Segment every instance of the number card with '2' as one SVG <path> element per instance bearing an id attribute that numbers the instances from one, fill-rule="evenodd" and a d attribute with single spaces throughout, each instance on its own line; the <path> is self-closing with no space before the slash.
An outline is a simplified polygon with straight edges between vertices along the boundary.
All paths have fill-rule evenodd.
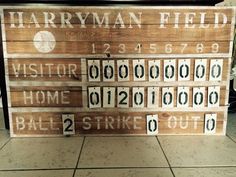
<path id="1" fill-rule="evenodd" d="M 75 133 L 75 127 L 74 118 L 74 114 L 64 114 L 62 115 L 63 129 L 63 134 L 66 135 L 74 135 Z"/>

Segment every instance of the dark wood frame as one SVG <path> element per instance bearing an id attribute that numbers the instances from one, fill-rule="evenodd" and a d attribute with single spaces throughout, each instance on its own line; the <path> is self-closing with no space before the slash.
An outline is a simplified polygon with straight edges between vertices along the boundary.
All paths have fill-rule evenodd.
<path id="1" fill-rule="evenodd" d="M 6 86 L 5 75 L 4 58 L 3 54 L 2 39 L 2 30 L 0 27 L 0 71 L 1 69 L 0 76 L 0 83 L 1 93 L 2 101 L 4 117 L 5 128 L 8 129 L 9 129 L 9 123 L 8 106 L 7 95 Z M 1 19 L 0 21 L 1 23 Z"/>

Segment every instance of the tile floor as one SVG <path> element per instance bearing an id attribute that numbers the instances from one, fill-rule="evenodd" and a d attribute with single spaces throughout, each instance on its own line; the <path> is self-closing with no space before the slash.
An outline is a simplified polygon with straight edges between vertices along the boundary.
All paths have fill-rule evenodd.
<path id="1" fill-rule="evenodd" d="M 0 177 L 174 177 L 236 177 L 236 114 L 230 114 L 227 132 L 227 136 L 169 136 L 147 137 L 82 137 L 60 138 L 17 138 L 19 139 L 10 138 L 6 131 L 0 130 Z"/>

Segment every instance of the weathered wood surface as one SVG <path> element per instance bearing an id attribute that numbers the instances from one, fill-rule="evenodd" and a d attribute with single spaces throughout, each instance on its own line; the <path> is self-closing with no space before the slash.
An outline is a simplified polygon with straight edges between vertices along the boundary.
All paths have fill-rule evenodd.
<path id="1" fill-rule="evenodd" d="M 47 59 L 38 58 L 30 59 L 19 59 L 15 58 L 13 59 L 8 59 L 8 72 L 6 73 L 9 77 L 10 81 L 29 81 L 33 80 L 36 81 L 54 81 L 52 80 L 61 81 L 73 81 L 77 82 L 82 81 L 82 75 L 87 75 L 88 63 L 84 66 L 81 65 L 81 59 L 57 59 L 59 58 Z M 153 61 L 160 62 L 160 78 L 157 83 L 152 81 L 151 84 L 161 86 L 164 79 L 164 61 L 169 59 L 144 59 L 145 77 L 144 81 L 138 81 L 143 83 L 150 84 L 149 80 L 150 72 L 148 66 L 148 61 Z M 99 76 L 101 81 L 103 81 L 104 72 L 103 61 L 114 61 L 114 70 L 115 80 L 113 81 L 118 81 L 118 70 L 117 63 L 118 59 L 114 58 L 109 59 L 99 59 L 100 64 L 100 74 Z M 227 58 L 213 58 L 212 60 L 218 59 L 223 61 L 222 72 L 223 72 L 221 81 L 227 81 L 227 73 L 229 69 L 228 67 L 230 60 Z M 195 59 L 190 58 L 186 58 L 186 60 L 190 60 L 190 78 L 188 82 L 194 81 L 195 65 Z M 134 81 L 134 77 L 133 64 L 134 59 L 129 59 L 129 82 Z M 175 80 L 181 82 L 178 77 L 178 72 L 179 60 L 182 60 L 182 58 L 171 58 L 168 60 L 175 60 Z M 206 81 L 210 81 L 209 72 L 210 74 L 210 65 L 211 59 L 201 58 L 202 59 L 206 59 Z M 86 59 L 86 64 L 88 60 L 94 60 L 92 59 Z M 98 84 L 106 84 L 104 83 L 95 83 Z M 93 59 L 97 61 L 98 59 Z M 113 84 L 112 82 L 108 84 Z"/>
<path id="2" fill-rule="evenodd" d="M 231 24 L 226 24 L 224 28 L 215 29 L 213 25 L 211 25 L 207 28 L 202 29 L 194 28 L 186 29 L 181 24 L 180 29 L 173 29 L 168 26 L 162 29 L 158 28 L 158 26 L 152 25 L 145 26 L 139 29 L 113 29 L 93 28 L 93 26 L 89 26 L 88 28 L 84 28 L 80 29 L 77 25 L 72 29 L 56 29 L 47 29 L 47 31 L 52 32 L 57 42 L 64 41 L 101 41 L 105 42 L 107 41 L 111 42 L 115 41 L 118 42 L 130 41 L 134 42 L 138 41 L 161 42 L 167 42 L 165 41 L 173 42 L 186 41 L 184 42 L 202 41 L 230 41 Z M 6 29 L 6 41 L 20 41 L 24 42 L 32 40 L 37 32 L 45 30 L 45 28 L 39 28 L 35 29 L 25 28 L 19 30 L 18 28 L 14 29 Z"/>
<path id="3" fill-rule="evenodd" d="M 44 81 L 48 80 L 51 81 L 55 80 L 60 81 L 64 81 L 73 80 L 77 82 L 81 81 L 82 76 L 81 69 L 81 63 L 80 59 L 56 59 L 58 58 L 53 59 L 47 58 L 49 59 L 44 59 L 38 58 L 40 59 L 8 59 L 8 71 L 9 79 L 12 80 L 39 80 Z"/>
<path id="4" fill-rule="evenodd" d="M 101 113 L 101 112 L 95 113 L 97 112 L 89 113 L 79 112 L 73 113 L 75 116 L 76 134 L 80 135 L 81 134 L 146 134 L 146 115 L 151 114 L 158 114 L 159 134 L 204 134 L 204 114 L 213 112 L 171 112 L 150 112 L 152 113 L 135 112 L 123 113 L 114 111 L 110 113 L 106 112 Z M 62 127 L 61 116 L 63 112 L 56 113 L 50 112 L 52 113 L 41 112 L 29 113 L 31 112 L 18 113 L 12 112 L 12 119 L 13 131 L 15 135 L 25 135 L 29 134 L 33 135 L 54 134 L 62 134 Z M 223 121 L 225 121 L 224 114 L 223 112 L 217 112 L 216 134 L 221 134 L 223 130 Z"/>
<path id="5" fill-rule="evenodd" d="M 104 15 L 108 14 L 109 22 L 114 25 L 118 15 L 120 13 L 123 20 L 125 24 L 135 24 L 132 18 L 130 20 L 130 13 L 134 14 L 139 18 L 141 13 L 142 24 L 160 24 L 160 13 L 169 13 L 169 23 L 174 24 L 176 19 L 176 15 L 179 16 L 179 23 L 184 25 L 185 21 L 185 15 L 189 13 L 195 13 L 194 23 L 199 24 L 201 23 L 201 15 L 204 16 L 204 22 L 207 24 L 215 24 L 215 13 L 222 13 L 229 17 L 227 20 L 227 23 L 231 23 L 233 13 L 232 8 L 217 8 L 211 7 L 210 9 L 202 7 L 198 8 L 194 7 L 137 7 L 96 7 L 98 8 L 92 7 L 69 7 L 65 8 L 65 7 L 42 8 L 35 8 L 29 7 L 31 8 L 24 7 L 22 8 L 19 7 L 15 8 L 8 8 L 4 9 L 5 24 L 10 24 L 11 22 L 10 16 L 10 12 L 23 12 L 24 23 L 28 24 L 33 22 L 31 18 L 33 12 L 35 17 L 37 17 L 37 22 L 45 25 L 45 14 L 49 19 L 54 13 L 55 17 L 52 21 L 56 24 L 61 24 L 61 12 L 63 16 L 69 15 L 65 13 L 70 13 L 71 15 L 70 24 L 82 24 L 78 16 L 79 14 L 84 20 L 87 15 L 86 24 L 92 24 L 95 18 L 93 14 L 94 12 L 101 20 Z M 219 23 L 223 23 L 222 18 L 219 18 Z M 15 19 L 16 24 L 20 20 Z"/>
<path id="6" fill-rule="evenodd" d="M 82 97 L 84 91 L 87 95 L 87 90 L 84 90 L 80 87 L 67 87 L 62 87 L 10 87 L 11 102 L 13 107 L 82 107 L 84 101 Z M 224 99 L 227 92 L 225 87 L 220 87 L 220 99 L 219 106 L 225 106 L 225 102 Z M 133 98 L 133 92 L 132 87 L 128 87 L 129 89 L 129 95 L 127 99 L 129 103 L 128 107 L 132 108 L 134 106 L 132 102 Z M 147 104 L 147 99 L 152 95 L 148 95 L 147 87 L 138 87 L 140 88 L 144 88 L 144 107 L 148 107 Z M 162 87 L 158 87 L 159 89 L 159 94 L 157 98 L 158 100 L 158 104 L 157 108 L 163 106 L 161 100 L 163 94 Z M 173 107 L 177 107 L 177 87 L 169 87 L 174 89 L 173 96 Z M 193 88 L 189 87 L 189 106 L 186 107 L 193 107 Z M 208 98 L 208 90 L 209 89 L 205 88 L 204 101 L 204 106 L 206 107 L 208 106 L 207 102 Z M 103 87 L 100 87 L 101 91 L 101 94 L 99 98 L 99 102 L 103 103 L 103 97 L 102 93 L 103 91 Z M 116 100 L 114 108 L 118 107 L 117 102 L 117 96 L 118 98 L 117 90 L 117 86 L 116 89 L 115 100 Z M 84 107 L 88 107 L 85 104 Z M 100 107 L 103 108 L 102 104 Z M 86 97 L 89 99 L 89 96 Z"/>
<path id="7" fill-rule="evenodd" d="M 202 41 L 196 42 L 190 41 L 192 42 L 159 42 L 155 41 L 149 42 L 141 42 L 137 40 L 133 42 L 128 41 L 112 42 L 105 42 L 103 43 L 98 41 L 94 42 L 76 42 L 78 41 L 57 42 L 55 48 L 49 54 L 83 54 L 83 55 L 90 54 L 137 54 L 135 55 L 142 54 L 200 54 L 212 54 L 212 55 L 216 54 L 229 53 L 230 46 L 229 45 L 229 41 L 219 41 L 215 42 L 215 41 L 208 42 Z M 25 41 L 20 42 L 16 41 L 8 41 L 7 44 L 7 50 L 9 54 L 41 54 L 34 46 L 35 42 Z M 214 44 L 219 46 L 217 50 L 214 49 Z M 203 46 L 202 49 L 198 48 L 198 45 Z M 171 44 L 171 50 L 168 49 Z M 93 45 L 95 45 L 95 49 L 93 49 Z M 124 50 L 122 46 L 125 46 L 125 50 Z M 184 48 L 185 44 L 188 47 Z M 110 45 L 109 50 L 107 49 Z M 35 43 L 40 43 L 39 41 Z"/>
<path id="8" fill-rule="evenodd" d="M 82 88 L 80 87 L 17 87 L 19 88 L 15 87 L 14 88 L 10 88 L 11 102 L 13 107 L 37 107 L 35 106 L 44 107 L 81 107 L 83 106 L 82 95 Z"/>
<path id="9" fill-rule="evenodd" d="M 147 135 L 147 115 L 158 115 L 158 124 L 159 134 L 204 134 L 205 120 L 206 114 L 216 114 L 216 134 L 225 134 L 225 128 L 227 120 L 227 112 L 228 84 L 230 68 L 235 13 L 233 8 L 185 7 L 50 7 L 46 8 L 38 7 L 2 7 L 2 21 L 4 54 L 11 129 L 11 136 L 36 136 L 63 135 L 63 129 L 62 114 L 73 114 L 75 118 L 75 129 L 76 135 L 91 134 L 138 134 Z M 195 69 L 197 59 L 206 59 L 206 78 L 201 80 L 196 79 Z M 194 107 L 193 89 L 203 87 L 204 96 L 203 107 Z M 114 63 L 114 78 L 106 81 L 103 62 L 108 60 Z M 160 69 L 158 79 L 150 79 L 149 61 L 157 60 Z M 163 94 L 166 87 L 173 89 L 173 106 L 166 107 L 163 102 Z M 118 61 L 128 60 L 128 78 L 121 79 Z M 184 60 L 189 60 L 189 76 L 185 78 L 180 78 L 180 63 Z M 187 90 L 188 96 L 187 105 L 180 107 L 178 93 L 184 86 Z M 166 62 L 174 60 L 174 77 L 170 79 L 164 77 L 166 72 L 171 72 L 164 67 Z M 126 106 L 120 104 L 119 89 L 123 87 L 128 88 Z M 137 105 L 134 100 L 135 89 L 140 89 L 144 96 L 142 105 Z M 209 101 L 209 93 L 219 93 L 219 103 L 211 105 Z M 143 62 L 144 70 L 144 77 L 140 76 L 141 69 L 135 74 L 135 63 L 139 62 L 139 58 Z M 151 92 L 147 89 L 157 86 L 158 90 L 155 94 L 155 106 L 150 106 Z M 90 72 L 89 64 L 93 60 L 98 62 L 98 70 L 93 66 Z M 112 94 L 112 106 L 105 102 L 109 97 L 103 93 Z M 216 58 L 221 72 L 211 71 L 213 66 L 217 68 Z M 99 98 L 99 105 L 95 98 L 96 94 L 89 94 L 96 90 Z M 95 70 L 100 74 L 95 78 L 94 74 L 88 75 Z M 108 93 L 108 87 L 112 87 L 113 91 Z M 214 96 L 211 101 L 214 102 L 216 98 Z"/>
<path id="10" fill-rule="evenodd" d="M 8 54 L 33 54 L 44 53 L 34 46 L 46 45 L 45 42 L 53 42 L 55 46 L 53 49 L 47 51 L 46 53 L 59 54 L 97 54 L 106 53 L 119 54 L 123 53 L 130 54 L 135 54 L 139 53 L 148 54 L 168 54 L 172 53 L 174 54 L 229 53 L 229 42 L 233 40 L 231 35 L 233 19 L 233 9 L 213 8 L 210 10 L 206 8 L 201 9 L 193 8 L 149 8 L 132 8 L 128 7 L 120 8 L 98 8 L 90 7 L 61 8 L 44 9 L 36 8 L 29 9 L 20 7 L 15 9 L 7 8 L 3 10 L 6 38 L 2 39 L 6 44 Z M 52 35 L 50 36 L 35 38 L 37 34 L 46 31 Z M 196 51 L 196 45 L 201 42 L 204 46 L 204 51 L 200 52 Z M 173 52 L 165 52 L 165 44 L 169 44 L 173 45 Z M 189 43 L 185 51 L 181 50 L 181 45 L 178 43 Z M 219 46 L 219 51 L 212 51 L 212 46 L 216 42 Z M 159 50 L 150 50 L 150 44 L 157 44 Z M 141 44 L 142 51 L 135 49 L 137 47 L 133 44 Z M 125 43 L 125 50 L 118 48 Z M 109 52 L 105 44 L 110 44 L 110 48 Z M 96 44 L 96 50 L 90 46 Z"/>

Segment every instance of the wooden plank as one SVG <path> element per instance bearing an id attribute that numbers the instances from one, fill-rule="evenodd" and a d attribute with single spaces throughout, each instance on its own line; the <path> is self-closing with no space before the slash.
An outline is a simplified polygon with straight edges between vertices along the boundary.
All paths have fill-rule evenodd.
<path id="1" fill-rule="evenodd" d="M 142 82 L 142 83 L 130 81 L 130 82 L 113 82 L 108 84 L 105 82 L 101 82 L 97 84 L 96 83 L 96 86 L 105 87 L 109 86 L 111 87 L 115 87 L 119 86 L 122 87 L 126 87 L 128 83 L 129 83 L 129 86 L 135 86 L 137 87 L 143 85 L 141 86 L 148 87 L 153 87 L 157 86 L 162 87 L 180 87 L 184 86 L 197 87 L 219 86 L 223 86 L 224 87 L 227 83 L 227 81 L 217 82 L 219 81 L 201 82 L 197 82 L 193 81 L 189 82 L 179 81 L 177 83 L 173 82 Z M 72 87 L 76 86 L 79 87 L 86 87 L 82 90 L 86 90 L 87 87 L 90 87 L 95 86 L 95 84 L 91 82 L 92 83 L 86 82 L 87 83 L 82 82 L 78 82 L 70 81 L 63 82 L 43 81 L 45 82 L 37 81 L 33 82 L 27 81 L 11 81 L 9 85 L 11 87 L 19 87 L 17 86 L 29 87 L 48 86 L 50 87 L 55 86 L 59 87 L 68 86 L 68 85 Z"/>
<path id="2" fill-rule="evenodd" d="M 10 88 L 11 102 L 13 107 L 18 107 L 22 106 L 27 107 L 37 106 L 42 107 L 82 107 L 82 88 L 80 87 L 12 87 Z"/>
<path id="3" fill-rule="evenodd" d="M 56 59 L 58 58 L 52 59 L 44 59 L 38 58 L 40 59 L 8 59 L 8 72 L 6 73 L 9 77 L 10 81 L 42 81 L 40 80 L 47 81 L 51 81 L 55 80 L 60 81 L 77 81 L 75 82 L 81 81 L 82 75 L 87 75 L 87 71 L 85 67 L 81 68 L 80 59 Z M 164 60 L 169 60 L 167 59 L 144 59 L 144 64 L 145 70 L 144 72 L 145 78 L 143 81 L 139 81 L 139 83 L 152 85 L 157 85 L 162 86 L 164 83 L 163 77 L 164 69 L 163 64 Z M 99 77 L 102 82 L 96 84 L 101 84 L 105 85 L 107 82 L 104 82 L 104 68 L 102 65 L 102 61 L 111 61 L 115 63 L 114 68 L 114 76 L 115 74 L 114 82 L 109 82 L 112 86 L 114 83 L 118 81 L 117 74 L 118 76 L 118 70 L 117 63 L 118 59 L 113 58 L 111 59 L 99 59 L 100 65 L 100 72 Z M 149 67 L 149 61 L 155 61 L 160 62 L 160 79 L 157 84 L 156 81 L 149 81 L 150 72 Z M 189 82 L 194 81 L 194 76 L 195 70 L 194 72 L 195 59 L 190 59 L 189 57 L 190 63 L 190 81 L 179 81 L 179 84 L 185 84 Z M 229 71 L 228 66 L 230 61 L 226 58 L 217 58 L 219 59 L 223 59 L 223 63 L 222 72 L 226 73 Z M 209 82 L 210 64 L 211 60 L 218 59 L 216 58 L 212 59 L 207 59 L 206 78 L 206 82 L 207 80 L 209 84 L 214 82 Z M 130 78 L 129 82 L 134 81 L 133 77 L 134 73 L 132 60 L 129 60 L 129 74 Z M 175 80 L 178 81 L 178 71 L 177 67 L 181 59 L 175 58 L 176 62 L 176 68 L 175 73 L 176 77 Z M 227 81 L 227 75 L 223 73 L 221 81 Z M 201 85 L 203 83 L 197 82 L 191 84 L 197 84 Z M 87 61 L 92 59 L 85 59 Z M 86 66 L 88 69 L 88 62 Z M 132 85 L 134 83 L 129 83 Z M 98 59 L 94 59 L 97 61 Z"/>
<path id="4" fill-rule="evenodd" d="M 46 59 L 9 59 L 8 62 L 8 72 L 10 81 L 15 80 L 32 80 L 37 81 L 35 80 L 50 81 L 56 80 L 59 81 L 69 81 L 73 80 L 77 82 L 81 80 L 82 76 L 81 71 L 81 63 L 80 59 L 53 59 L 50 58 Z"/>
<path id="5" fill-rule="evenodd" d="M 128 130 L 130 131 L 114 130 L 102 130 L 104 131 L 91 129 L 88 131 L 82 131 L 76 134 L 81 135 L 100 135 L 107 134 L 128 135 L 134 135 L 136 134 L 141 135 L 139 134 L 145 135 L 145 131 L 138 130 L 136 131 Z M 26 135 L 29 137 L 35 135 L 42 135 L 40 136 L 47 135 L 62 135 L 62 124 L 55 124 L 53 128 L 50 128 L 53 130 L 41 132 L 35 132 L 35 131 L 30 129 L 30 130 L 15 131 L 13 135 L 11 136 L 18 137 L 16 136 Z M 164 133 L 173 134 L 178 134 L 178 133 L 174 133 L 172 132 L 176 132 L 176 130 L 168 131 L 165 130 Z M 47 128 L 51 125 L 45 124 L 41 124 L 42 128 L 49 129 Z M 192 132 L 187 132 L 190 133 L 203 133 L 199 131 L 191 131 L 191 128 L 190 131 Z M 105 129 L 105 125 L 103 124 L 100 125 L 102 129 Z M 180 132 L 180 133 L 184 133 L 184 131 Z M 130 126 L 129 124 L 128 126 Z M 161 134 L 160 132 L 159 134 Z M 186 133 L 186 130 L 185 131 Z"/>
<path id="6" fill-rule="evenodd" d="M 104 57 L 107 57 L 107 54 L 117 54 L 121 55 L 134 54 L 138 55 L 143 54 L 147 54 L 156 55 L 153 57 L 157 57 L 156 54 L 163 54 L 167 55 L 176 54 L 183 54 L 182 58 L 186 54 L 192 54 L 190 55 L 196 54 L 206 56 L 202 54 L 210 54 L 213 56 L 219 54 L 225 54 L 229 53 L 229 41 L 217 41 L 207 42 L 203 41 L 199 42 L 159 42 L 155 41 L 147 42 L 143 42 L 136 40 L 138 41 L 130 42 L 123 41 L 119 42 L 100 42 L 96 41 L 92 42 L 78 42 L 74 41 L 68 42 L 57 42 L 54 49 L 49 54 L 75 54 L 92 55 L 94 56 L 100 54 L 104 54 Z M 18 42 L 14 41 L 14 42 L 9 41 L 7 44 L 7 52 L 10 54 L 41 54 L 40 56 L 44 55 L 35 48 L 34 42 L 24 41 L 26 42 Z M 185 48 L 186 44 L 188 46 Z M 48 56 L 48 53 L 45 55 Z"/>
<path id="7" fill-rule="evenodd" d="M 5 53 L 6 58 L 85 58 L 83 57 L 94 59 L 94 58 L 99 59 L 97 58 L 104 59 L 111 58 L 111 57 L 120 59 L 127 58 L 133 59 L 138 58 L 142 59 L 147 58 L 153 59 L 162 58 L 164 59 L 167 58 L 211 58 L 218 57 L 227 58 L 231 57 L 231 54 L 227 53 L 219 53 L 211 54 L 213 53 L 190 54 L 186 55 L 186 54 L 143 54 L 106 54 L 108 53 L 100 54 L 95 54 L 97 55 L 91 54 L 56 54 L 46 53 L 42 54 L 42 53 L 32 54 L 26 53 L 28 54 L 20 54 L 14 53 L 16 54 L 11 54 Z"/>
<path id="8" fill-rule="evenodd" d="M 76 134 L 141 134 L 146 135 L 146 116 L 148 113 L 141 113 L 136 112 L 122 113 L 118 112 L 108 113 L 107 112 L 99 113 L 72 112 L 75 116 Z M 34 113 L 28 112 L 20 113 L 12 112 L 13 129 L 14 129 L 13 133 L 16 135 L 27 134 L 37 135 L 50 134 L 62 134 L 62 112 L 60 113 L 38 112 Z M 189 113 L 177 112 L 173 113 L 169 112 L 162 113 L 158 112 L 153 112 L 149 114 L 158 114 L 159 122 L 159 134 L 175 134 L 194 133 L 199 134 L 203 133 L 204 123 L 204 115 L 207 113 L 213 113 L 211 112 L 187 112 Z M 216 133 L 222 133 L 223 128 L 224 112 L 216 112 L 217 116 L 217 124 Z"/>
<path id="9" fill-rule="evenodd" d="M 108 41 L 113 42 L 133 41 L 131 42 L 142 41 L 147 41 L 151 42 L 155 41 L 162 42 L 167 42 L 165 41 L 173 42 L 186 41 L 184 42 L 203 41 L 230 41 L 231 24 L 226 24 L 224 28 L 215 29 L 213 24 L 208 28 L 201 29 L 197 28 L 186 29 L 181 24 L 180 29 L 171 28 L 168 24 L 165 28 L 159 28 L 155 25 L 147 25 L 139 29 L 132 29 L 128 28 L 126 29 L 102 28 L 96 29 L 91 26 L 87 28 L 80 28 L 77 26 L 71 29 L 63 28 L 47 29 L 46 31 L 50 32 L 53 35 L 57 42 L 64 41 L 101 41 L 105 42 Z M 45 28 L 30 29 L 30 28 L 17 29 L 6 29 L 6 41 L 23 41 L 23 42 L 37 40 L 34 38 L 37 33 L 41 31 L 45 31 Z M 51 41 L 47 38 L 44 38 L 45 41 Z"/>
<path id="10" fill-rule="evenodd" d="M 63 87 L 11 87 L 10 90 L 11 99 L 12 107 L 71 107 L 82 107 L 83 103 L 82 92 L 88 92 L 89 88 L 94 88 L 89 86 L 85 91 L 80 87 Z M 123 87 L 128 89 L 128 94 L 125 101 L 129 103 L 124 107 L 130 108 L 134 108 L 133 101 L 133 91 L 132 87 Z M 225 93 L 227 92 L 225 87 L 220 87 L 219 106 L 225 106 Z M 103 101 L 102 99 L 103 87 L 98 87 L 100 91 L 94 102 L 98 102 L 100 110 L 102 106 Z M 177 91 L 178 87 L 169 87 L 173 89 L 173 107 L 177 107 Z M 136 87 L 139 88 L 144 88 L 144 96 L 143 100 L 144 104 L 144 107 L 147 107 L 147 97 L 151 96 L 148 94 L 147 87 Z M 189 107 L 192 107 L 193 99 L 193 90 L 192 86 L 189 90 Z M 166 87 L 158 87 L 160 91 L 159 92 L 159 102 L 157 107 L 163 107 L 161 100 L 163 92 L 162 89 Z M 205 93 L 204 104 L 206 108 L 208 105 L 208 89 L 206 86 Z M 123 100 L 123 96 L 118 93 L 119 88 L 124 88 L 122 87 L 116 87 L 116 93 L 114 98 L 118 100 L 118 94 Z M 93 95 L 88 95 L 87 100 L 93 99 Z M 119 102 L 116 100 L 115 107 L 119 107 L 117 103 Z M 84 104 L 84 109 L 89 105 Z M 93 87 L 97 88 L 97 86 Z M 102 108 L 105 109 L 107 108 Z"/>
<path id="11" fill-rule="evenodd" d="M 180 130 L 176 132 L 175 129 L 168 130 L 170 129 L 167 128 L 163 128 L 162 130 L 162 134 L 179 134 L 177 135 L 186 134 L 184 135 L 189 134 L 193 134 L 195 135 L 200 134 L 204 134 L 202 130 L 202 128 L 203 126 L 204 128 L 204 122 L 201 122 L 197 125 L 200 127 L 202 127 L 198 129 L 194 129 L 194 128 L 193 124 L 195 123 L 190 123 L 190 127 L 189 125 L 188 129 L 180 129 Z M 216 124 L 216 133 L 222 135 L 223 135 L 222 127 L 223 125 L 223 121 L 218 121 Z"/>
<path id="12" fill-rule="evenodd" d="M 8 109 L 12 112 L 56 112 L 68 112 L 66 113 L 75 112 L 104 112 L 104 110 L 107 112 L 114 112 L 114 108 L 108 108 L 104 109 L 98 108 L 91 109 L 87 107 L 88 108 L 80 107 L 36 107 L 12 107 Z M 126 109 L 120 108 L 116 108 L 115 111 L 120 112 L 126 113 L 131 112 L 174 112 L 199 112 L 199 110 L 195 108 L 191 107 L 187 108 L 189 109 L 183 108 L 178 108 L 176 107 L 172 108 L 168 108 L 164 109 L 160 107 L 156 107 L 158 108 L 150 108 L 136 109 L 132 108 Z M 214 107 L 210 108 L 206 107 L 202 107 L 201 110 L 203 112 L 210 112 L 208 111 L 215 112 L 222 112 L 228 109 L 228 106 L 222 106 L 220 107 Z"/>
<path id="13" fill-rule="evenodd" d="M 125 24 L 137 24 L 131 19 L 130 21 L 130 13 L 133 13 L 139 20 L 141 15 L 142 24 L 160 24 L 161 13 L 169 13 L 169 23 L 174 24 L 179 16 L 178 23 L 182 24 L 185 23 L 186 13 L 195 13 L 194 23 L 199 24 L 201 23 L 201 15 L 205 23 L 210 24 L 215 22 L 215 13 L 223 13 L 228 18 L 226 23 L 231 23 L 232 9 L 228 8 L 217 8 L 211 7 L 211 9 L 202 7 L 198 8 L 191 7 L 185 8 L 187 7 L 167 7 L 169 8 L 157 6 L 155 7 L 96 7 L 67 7 L 41 8 L 43 7 L 35 8 L 31 7 L 29 10 L 27 7 L 18 7 L 16 8 L 8 7 L 4 9 L 4 17 L 5 23 L 9 24 L 11 23 L 10 12 L 12 13 L 23 12 L 23 22 L 26 24 L 33 23 L 31 18 L 33 12 L 36 19 L 39 24 L 44 23 L 46 18 L 50 19 L 51 15 L 56 17 L 52 20 L 54 24 L 61 24 L 61 17 L 65 15 L 59 13 L 70 13 L 71 17 L 70 22 L 72 24 L 81 24 L 81 21 L 78 16 L 81 16 L 84 20 L 86 17 L 85 24 L 92 24 L 97 15 L 101 20 L 105 14 L 109 20 L 109 24 L 115 24 L 118 15 L 120 14 L 122 19 Z M 15 24 L 19 21 L 15 15 Z M 223 18 L 220 18 L 218 23 L 222 23 Z"/>

